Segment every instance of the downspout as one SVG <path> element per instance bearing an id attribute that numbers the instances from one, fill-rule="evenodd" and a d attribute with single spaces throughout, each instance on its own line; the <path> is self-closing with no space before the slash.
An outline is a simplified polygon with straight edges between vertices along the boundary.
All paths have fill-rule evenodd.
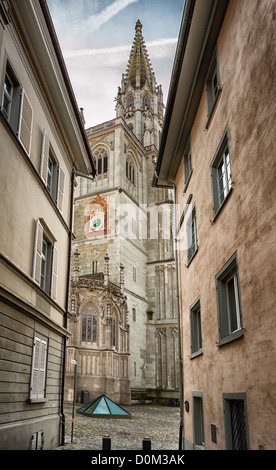
<path id="1" fill-rule="evenodd" d="M 158 185 L 158 180 L 165 182 L 173 188 L 173 196 L 174 218 L 174 234 L 173 243 L 175 262 L 176 284 L 176 306 L 177 310 L 178 332 L 179 354 L 179 380 L 180 402 L 180 412 L 179 435 L 179 450 L 182 450 L 183 424 L 183 366 L 182 355 L 181 340 L 180 317 L 179 284 L 178 267 L 177 244 L 177 238 L 176 215 L 176 185 L 172 182 L 162 178 L 158 176 L 156 170 L 154 174 L 155 182 L 154 186 L 161 188 L 168 188 L 168 185 Z"/>
<path id="2" fill-rule="evenodd" d="M 66 331 L 68 324 L 69 302 L 70 281 L 71 267 L 72 246 L 73 228 L 74 201 L 74 197 L 75 177 L 77 176 L 84 177 L 93 181 L 95 181 L 95 176 L 93 177 L 73 170 L 71 178 L 71 192 L 70 209 L 69 232 L 68 257 L 67 272 L 66 289 L 65 310 L 64 327 Z M 61 445 L 64 446 L 65 444 L 65 424 L 64 403 L 65 381 L 66 359 L 66 349 L 67 335 L 64 336 L 63 353 L 62 381 L 61 396 Z"/>

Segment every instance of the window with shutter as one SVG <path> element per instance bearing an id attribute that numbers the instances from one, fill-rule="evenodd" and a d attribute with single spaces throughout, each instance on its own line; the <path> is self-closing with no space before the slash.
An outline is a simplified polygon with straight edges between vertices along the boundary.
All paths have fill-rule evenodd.
<path id="1" fill-rule="evenodd" d="M 32 276 L 36 283 L 49 295 L 55 300 L 57 300 L 57 269 L 58 251 L 54 243 L 54 237 L 44 228 L 42 219 L 38 219 L 36 223 L 33 266 Z"/>
<path id="2" fill-rule="evenodd" d="M 49 193 L 60 211 L 61 213 L 63 209 L 64 196 L 65 182 L 65 173 L 59 164 L 57 159 L 55 155 L 48 136 L 45 129 L 43 133 L 41 154 L 40 171 L 40 175 Z"/>
<path id="3" fill-rule="evenodd" d="M 46 369 L 47 347 L 47 342 L 39 337 L 35 337 L 34 340 L 33 358 L 32 367 L 31 378 L 30 399 L 44 399 L 46 394 Z"/>
<path id="4" fill-rule="evenodd" d="M 47 172 L 49 153 L 49 139 L 45 130 L 44 129 L 42 144 L 41 158 L 40 173 L 42 179 L 45 185 L 47 184 Z"/>
<path id="5" fill-rule="evenodd" d="M 43 235 L 43 227 L 39 220 L 37 220 L 36 225 L 35 237 L 34 254 L 33 271 L 32 276 L 35 281 L 40 285 L 41 275 L 42 253 Z"/>
<path id="6" fill-rule="evenodd" d="M 32 128 L 33 118 L 33 111 L 29 100 L 24 90 L 22 90 L 21 107 L 20 111 L 19 124 L 18 137 L 20 141 L 25 149 L 28 155 L 30 155 L 31 143 Z"/>

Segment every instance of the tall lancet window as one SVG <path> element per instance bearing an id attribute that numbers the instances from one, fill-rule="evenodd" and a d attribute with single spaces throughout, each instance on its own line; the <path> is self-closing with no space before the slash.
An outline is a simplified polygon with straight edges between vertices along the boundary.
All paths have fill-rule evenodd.
<path id="1" fill-rule="evenodd" d="M 143 98 L 143 107 L 149 108 L 150 106 L 150 99 L 146 94 Z"/>
<path id="2" fill-rule="evenodd" d="M 128 156 L 126 160 L 126 176 L 129 181 L 134 185 L 136 185 L 136 169 L 134 161 L 132 157 L 130 156 Z"/>
<path id="3" fill-rule="evenodd" d="M 105 148 L 99 147 L 101 148 L 97 148 L 93 153 L 94 164 L 98 175 L 105 174 L 107 173 L 108 169 L 108 158 L 107 151 Z"/>
<path id="4" fill-rule="evenodd" d="M 89 303 L 84 308 L 82 312 L 82 331 L 81 329 L 82 342 L 89 343 L 93 343 L 97 342 L 97 336 L 98 318 L 97 314 L 96 309 L 93 304 Z"/>

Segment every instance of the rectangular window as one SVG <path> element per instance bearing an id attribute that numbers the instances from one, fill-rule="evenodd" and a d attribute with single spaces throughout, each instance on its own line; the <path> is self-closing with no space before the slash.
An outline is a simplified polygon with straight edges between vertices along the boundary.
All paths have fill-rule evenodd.
<path id="1" fill-rule="evenodd" d="M 196 211 L 196 207 L 194 206 L 192 210 L 192 212 L 187 222 L 187 227 L 186 225 L 187 233 L 188 254 L 188 263 L 191 263 L 190 262 L 197 251 L 198 247 L 197 232 Z"/>
<path id="2" fill-rule="evenodd" d="M 200 392 L 193 392 L 193 416 L 194 438 L 194 445 L 201 448 L 205 446 L 204 431 L 204 426 L 203 403 L 203 394 Z"/>
<path id="3" fill-rule="evenodd" d="M 46 395 L 46 372 L 47 350 L 47 341 L 44 340 L 38 337 L 34 338 L 33 358 L 32 362 L 31 379 L 30 396 L 30 400 L 41 400 L 45 399 Z"/>
<path id="4" fill-rule="evenodd" d="M 62 213 L 64 196 L 65 184 L 65 174 L 63 170 L 59 164 L 55 156 L 48 136 L 45 130 L 44 130 L 42 142 L 41 156 L 40 169 L 40 175 L 49 193 L 60 211 Z"/>
<path id="5" fill-rule="evenodd" d="M 201 321 L 201 316 L 200 299 L 198 299 L 190 308 L 190 314 L 191 336 L 191 357 L 195 357 L 200 354 L 202 353 L 202 344 Z"/>
<path id="6" fill-rule="evenodd" d="M 97 272 L 97 261 L 92 261 L 92 274 L 96 274 Z"/>
<path id="7" fill-rule="evenodd" d="M 237 262 L 237 257 L 235 253 L 217 275 L 216 278 L 218 305 L 219 332 L 220 344 L 221 345 L 240 337 L 243 335 L 241 311 L 239 286 Z"/>
<path id="8" fill-rule="evenodd" d="M 7 61 L 5 72 L 1 105 L 1 110 L 6 119 L 9 123 L 11 128 L 18 138 L 28 155 L 30 155 L 33 118 L 33 109 L 25 91 L 20 84 L 9 62 Z"/>
<path id="9" fill-rule="evenodd" d="M 13 94 L 14 85 L 12 80 L 6 72 L 4 83 L 4 88 L 2 104 L 2 110 L 5 116 L 8 121 L 10 120 L 11 111 Z"/>
<path id="10" fill-rule="evenodd" d="M 230 192 L 232 188 L 232 180 L 231 167 L 229 147 L 227 130 L 226 130 L 220 143 L 217 151 L 215 155 L 211 164 L 211 176 L 212 180 L 213 200 L 214 217 L 216 216 Z"/>
<path id="11" fill-rule="evenodd" d="M 232 394 L 223 394 L 223 401 L 225 424 L 226 450 L 249 450 L 248 429 L 247 421 L 246 398 L 246 394 L 244 393 Z"/>
<path id="12" fill-rule="evenodd" d="M 56 248 L 54 245 L 54 239 L 39 219 L 36 223 L 33 269 L 32 277 L 41 288 L 42 289 L 55 300 L 57 295 L 57 259 L 58 253 Z"/>
<path id="13" fill-rule="evenodd" d="M 189 181 L 192 173 L 193 168 L 192 167 L 192 156 L 191 151 L 190 138 L 189 141 L 186 147 L 184 154 L 184 173 L 185 187 L 186 187 Z M 183 190 L 185 191 L 186 188 Z"/>
<path id="14" fill-rule="evenodd" d="M 137 267 L 133 266 L 133 281 L 136 282 L 136 268 Z"/>
<path id="15" fill-rule="evenodd" d="M 211 64 L 207 77 L 206 85 L 207 101 L 207 109 L 208 117 L 210 117 L 212 113 L 213 109 L 218 97 L 221 90 L 220 78 L 219 73 L 218 60 L 217 55 L 217 51 L 215 51 Z"/>

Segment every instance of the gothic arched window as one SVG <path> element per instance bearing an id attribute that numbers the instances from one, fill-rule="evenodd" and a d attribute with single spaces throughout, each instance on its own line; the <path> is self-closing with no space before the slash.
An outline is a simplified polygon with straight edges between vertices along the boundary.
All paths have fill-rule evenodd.
<path id="1" fill-rule="evenodd" d="M 94 343 L 98 340 L 97 339 L 98 317 L 96 309 L 93 304 L 87 304 L 84 308 L 82 312 L 82 321 L 81 330 L 82 342 L 90 343 Z"/>
<path id="2" fill-rule="evenodd" d="M 105 148 L 99 147 L 101 148 L 97 148 L 93 153 L 94 164 L 98 175 L 107 173 L 108 169 L 108 158 L 107 151 Z"/>
<path id="3" fill-rule="evenodd" d="M 128 156 L 126 162 L 126 176 L 130 182 L 134 184 L 132 185 L 135 185 L 136 178 L 135 173 L 135 164 L 132 158 L 133 157 Z"/>
<path id="4" fill-rule="evenodd" d="M 143 98 L 143 107 L 150 107 L 150 99 L 146 94 Z"/>
<path id="5" fill-rule="evenodd" d="M 134 99 L 132 95 L 129 95 L 127 98 L 127 107 L 130 106 L 134 106 Z"/>

